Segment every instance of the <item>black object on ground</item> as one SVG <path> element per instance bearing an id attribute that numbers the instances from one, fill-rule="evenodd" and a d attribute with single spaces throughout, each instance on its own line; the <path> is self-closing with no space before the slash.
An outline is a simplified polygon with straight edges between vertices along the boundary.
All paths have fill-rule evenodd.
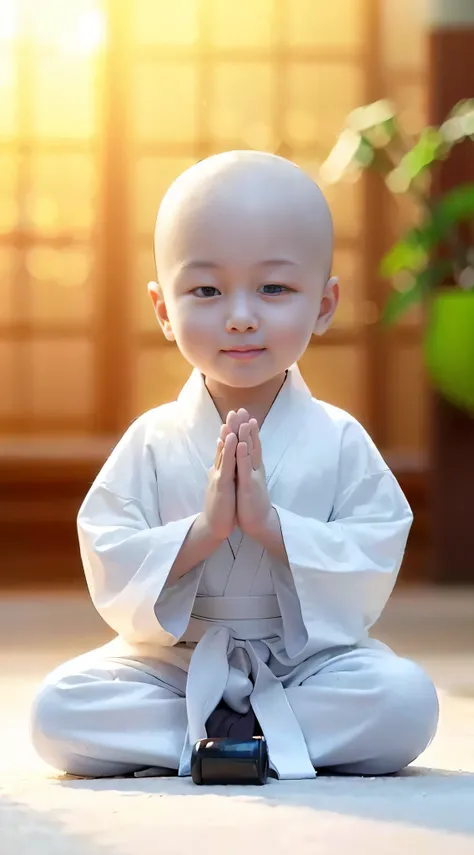
<path id="1" fill-rule="evenodd" d="M 248 740 L 243 741 L 230 738 L 207 738 L 199 740 L 193 748 L 191 764 L 191 775 L 194 783 L 200 785 L 223 784 L 240 784 L 261 785 L 265 783 L 268 776 L 269 768 L 267 745 L 263 736 L 256 736 Z"/>

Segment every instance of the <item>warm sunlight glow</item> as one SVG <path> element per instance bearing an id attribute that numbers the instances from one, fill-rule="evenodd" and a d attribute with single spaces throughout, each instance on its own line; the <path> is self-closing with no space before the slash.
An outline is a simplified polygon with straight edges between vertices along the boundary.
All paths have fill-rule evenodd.
<path id="1" fill-rule="evenodd" d="M 2 0 L 2 5 L 0 9 L 0 41 L 10 41 L 16 36 L 18 28 L 18 5 L 17 0 Z"/>
<path id="2" fill-rule="evenodd" d="M 104 16 L 100 9 L 96 8 L 84 12 L 77 20 L 77 27 L 63 40 L 62 45 L 63 50 L 75 52 L 82 54 L 92 53 L 99 49 L 104 43 L 106 35 L 106 28 Z"/>
<path id="3" fill-rule="evenodd" d="M 333 214 L 336 242 L 333 270 L 341 279 L 341 296 L 330 343 L 309 348 L 304 370 L 318 379 L 317 394 L 366 417 L 368 387 L 364 376 L 365 330 L 378 320 L 370 283 L 365 276 L 367 242 L 364 238 L 366 193 L 357 156 L 362 129 L 351 127 L 334 147 L 349 114 L 367 103 L 367 79 L 372 76 L 372 55 L 406 130 L 426 125 L 426 34 L 420 9 L 426 0 L 0 0 L 0 434 L 17 428 L 29 436 L 41 431 L 88 432 L 110 428 L 109 395 L 95 395 L 96 385 L 114 384 L 117 365 L 124 366 L 124 386 L 117 403 L 125 420 L 174 397 L 189 375 L 189 364 L 163 341 L 145 285 L 156 274 L 150 237 L 162 195 L 182 171 L 208 155 L 231 149 L 262 149 L 294 160 L 322 184 Z M 410 416 L 404 384 L 399 383 L 390 406 L 386 438 L 398 452 L 412 431 L 417 454 L 422 442 L 422 412 Z M 382 244 L 390 233 L 412 226 L 412 210 L 401 202 L 383 214 Z M 102 334 L 105 312 L 117 292 L 122 295 L 125 308 L 109 313 L 114 352 L 106 354 Z M 415 340 L 402 338 L 407 367 L 415 351 Z M 418 375 L 412 381 L 416 406 L 421 408 Z M 380 38 L 374 46 L 374 6 Z M 399 184 L 404 177 L 394 173 L 389 180 Z M 122 337 L 121 311 L 128 335 Z M 446 131 L 460 133 L 454 121 Z M 395 372 L 398 353 L 388 367 Z"/>
<path id="4" fill-rule="evenodd" d="M 38 46 L 57 47 L 60 51 L 83 54 L 92 53 L 102 46 L 106 37 L 106 28 L 104 12 L 100 7 L 100 3 L 93 0 L 42 0 L 38 2 L 15 0 L 1 0 L 0 17 L 0 42 L 11 42 L 20 37 L 26 42 L 32 42 Z"/>

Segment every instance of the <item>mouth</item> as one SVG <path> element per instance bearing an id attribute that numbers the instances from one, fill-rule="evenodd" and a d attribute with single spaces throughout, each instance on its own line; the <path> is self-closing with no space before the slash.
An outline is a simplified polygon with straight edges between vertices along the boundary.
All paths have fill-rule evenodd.
<path id="1" fill-rule="evenodd" d="M 245 346 L 241 347 L 236 347 L 232 349 L 225 350 L 221 351 L 227 356 L 234 359 L 241 360 L 248 360 L 253 359 L 265 352 L 266 348 L 258 348 L 250 346 Z"/>

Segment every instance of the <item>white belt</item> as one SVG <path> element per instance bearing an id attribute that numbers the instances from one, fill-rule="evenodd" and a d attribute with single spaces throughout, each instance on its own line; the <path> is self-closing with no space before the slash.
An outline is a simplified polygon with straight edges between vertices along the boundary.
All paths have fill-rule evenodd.
<path id="1" fill-rule="evenodd" d="M 276 595 L 269 595 L 265 596 L 250 596 L 244 597 L 230 596 L 219 597 L 197 596 L 193 606 L 192 616 L 203 619 L 226 620 L 264 620 L 282 617 Z"/>
<path id="2" fill-rule="evenodd" d="M 270 761 L 280 779 L 314 778 L 316 774 L 310 759 L 303 734 L 281 683 L 259 656 L 254 641 L 235 637 L 235 630 L 217 622 L 210 625 L 198 642 L 191 659 L 187 679 L 186 696 L 188 729 L 179 767 L 179 775 L 189 775 L 192 746 L 200 739 L 206 737 L 206 721 L 223 697 L 234 710 L 245 712 L 250 702 L 267 742 Z M 258 620 L 276 617 L 277 597 L 197 598 L 193 617 L 209 619 L 211 611 L 215 620 L 229 620 L 236 616 L 237 599 L 241 616 L 245 616 L 242 624 L 246 623 L 248 618 Z M 244 669 L 229 664 L 229 659 L 235 648 L 241 648 L 248 656 L 253 685 Z"/>

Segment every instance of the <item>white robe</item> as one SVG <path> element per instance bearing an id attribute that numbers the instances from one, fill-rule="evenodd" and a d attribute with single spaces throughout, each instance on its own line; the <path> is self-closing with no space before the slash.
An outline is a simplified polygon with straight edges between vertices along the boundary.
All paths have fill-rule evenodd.
<path id="1" fill-rule="evenodd" d="M 150 657 L 189 669 L 186 684 L 187 731 L 178 773 L 188 775 L 192 743 L 206 735 L 205 722 L 222 697 L 234 709 L 245 713 L 251 703 L 268 743 L 272 766 L 281 778 L 313 777 L 315 773 L 303 734 L 282 686 L 299 685 L 317 670 L 316 666 L 344 651 L 379 645 L 369 637 L 369 630 L 380 615 L 394 586 L 412 520 L 411 510 L 395 478 L 361 425 L 344 411 L 313 399 L 296 365 L 291 370 L 261 429 L 263 456 L 270 499 L 279 517 L 290 568 L 270 556 L 260 545 L 237 530 L 213 554 L 172 585 L 166 585 L 170 569 L 194 520 L 202 510 L 208 470 L 213 463 L 221 420 L 199 372 L 195 370 L 176 401 L 147 412 L 131 425 L 99 473 L 79 512 L 78 523 L 81 553 L 91 597 L 98 612 L 117 634 L 113 655 L 139 661 Z"/>

